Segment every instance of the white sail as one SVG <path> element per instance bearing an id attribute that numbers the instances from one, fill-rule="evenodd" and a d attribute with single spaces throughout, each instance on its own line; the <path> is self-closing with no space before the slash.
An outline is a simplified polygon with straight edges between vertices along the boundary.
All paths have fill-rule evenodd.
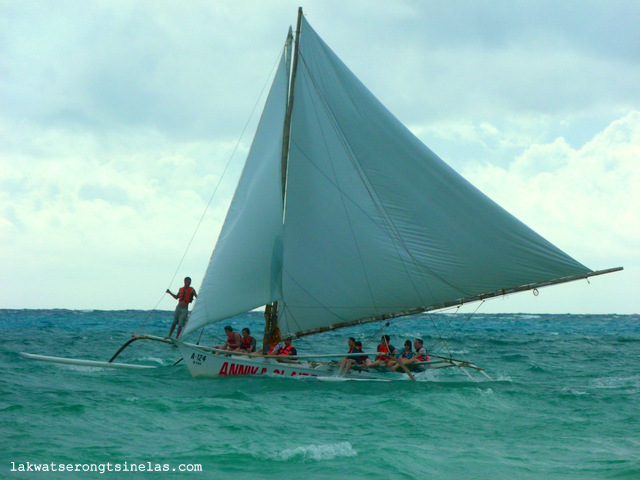
<path id="1" fill-rule="evenodd" d="M 191 319 L 185 332 L 279 299 L 279 326 L 282 333 L 300 334 L 337 325 L 342 326 L 373 317 L 419 309 L 467 297 L 592 272 L 517 220 L 471 185 L 418 140 L 360 82 L 302 18 L 291 124 L 284 213 L 282 206 L 281 158 L 288 76 L 282 63 L 273 85 L 237 191 L 215 249 Z"/>
<path id="2" fill-rule="evenodd" d="M 281 172 L 283 127 L 288 93 L 289 72 L 286 66 L 288 55 L 286 49 L 282 56 L 239 182 L 211 259 L 185 332 L 188 333 L 205 325 L 247 311 L 281 298 L 282 225 L 283 205 Z"/>
<path id="3" fill-rule="evenodd" d="M 283 310 L 278 324 L 282 332 L 297 333 L 388 313 L 399 312 L 510 287 L 591 271 L 562 252 L 491 201 L 430 151 L 379 102 L 346 67 L 303 19 L 292 121 L 287 185 L 283 275 Z"/>

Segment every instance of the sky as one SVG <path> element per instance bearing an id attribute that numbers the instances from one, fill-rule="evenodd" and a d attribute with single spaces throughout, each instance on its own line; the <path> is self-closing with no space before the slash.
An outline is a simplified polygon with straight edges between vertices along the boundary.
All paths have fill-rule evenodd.
<path id="1" fill-rule="evenodd" d="M 537 2 L 486 1 L 346 0 L 120 1 L 0 1 L 0 308 L 139 309 L 172 309 L 176 302 L 164 293 L 167 286 L 177 291 L 188 274 L 198 290 L 252 137 L 270 79 L 290 24 L 294 24 L 299 3 L 313 28 L 386 107 L 447 163 L 507 210 L 564 251 L 594 270 L 624 265 L 624 271 L 542 290 L 537 297 L 528 292 L 486 302 L 480 312 L 640 314 L 640 4 L 636 0 Z"/>

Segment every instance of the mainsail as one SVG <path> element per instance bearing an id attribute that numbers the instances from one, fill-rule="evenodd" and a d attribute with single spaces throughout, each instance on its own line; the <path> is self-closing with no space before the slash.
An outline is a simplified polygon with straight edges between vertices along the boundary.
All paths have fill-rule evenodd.
<path id="1" fill-rule="evenodd" d="M 294 85 L 289 85 L 289 76 L 283 59 L 274 82 L 238 187 L 213 254 L 190 321 L 184 333 L 274 301 L 280 301 L 278 325 L 282 333 L 303 334 L 418 309 L 510 288 L 593 272 L 527 227 L 475 188 L 423 144 L 378 101 L 303 19 L 297 37 L 298 59 Z M 282 136 L 289 87 L 295 92 L 290 124 L 284 207 L 281 174 Z"/>

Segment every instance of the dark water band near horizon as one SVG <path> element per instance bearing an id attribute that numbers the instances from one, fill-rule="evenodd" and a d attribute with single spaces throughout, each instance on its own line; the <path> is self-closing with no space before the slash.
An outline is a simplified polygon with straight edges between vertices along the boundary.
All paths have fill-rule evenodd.
<path id="1" fill-rule="evenodd" d="M 332 379 L 253 377 L 193 379 L 183 365 L 171 366 L 179 358 L 176 349 L 163 344 L 135 342 L 118 360 L 161 367 L 142 371 L 122 371 L 35 362 L 19 357 L 19 352 L 107 361 L 144 321 L 144 311 L 0 310 L 0 479 L 171 478 L 198 479 L 312 479 L 361 478 L 410 479 L 640 479 L 640 428 L 637 420 L 640 404 L 640 315 L 534 315 L 488 314 L 426 315 L 393 323 L 386 330 L 397 348 L 407 339 L 422 337 L 432 353 L 448 355 L 435 330 L 443 331 L 451 355 L 469 360 L 486 369 L 494 380 L 474 383 L 452 369 L 417 376 L 419 381 L 368 382 Z M 364 342 L 379 334 L 380 324 L 343 329 L 294 342 L 299 352 L 332 353 L 346 352 L 346 339 L 351 335 Z M 144 334 L 167 335 L 172 312 L 155 312 L 145 324 Z M 235 329 L 247 327 L 260 336 L 262 315 L 250 314 L 230 320 Z M 201 343 L 209 346 L 222 338 L 222 324 L 207 327 Z M 33 472 L 33 466 L 46 464 L 49 471 Z M 60 471 L 59 466 L 80 466 L 74 471 Z M 366 348 L 373 352 L 376 338 Z M 196 342 L 198 333 L 186 339 Z"/>

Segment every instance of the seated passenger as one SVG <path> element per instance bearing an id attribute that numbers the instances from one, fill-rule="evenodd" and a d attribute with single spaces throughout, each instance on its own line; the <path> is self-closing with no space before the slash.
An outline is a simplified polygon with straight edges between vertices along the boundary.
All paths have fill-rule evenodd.
<path id="1" fill-rule="evenodd" d="M 214 346 L 213 348 L 225 350 L 235 350 L 239 348 L 241 343 L 241 335 L 237 332 L 233 331 L 232 326 L 226 326 L 224 329 L 225 333 L 227 336 L 227 341 L 222 345 L 218 346 Z"/>
<path id="2" fill-rule="evenodd" d="M 395 372 L 398 366 L 405 366 L 413 363 L 426 362 L 430 361 L 430 358 L 426 350 L 422 339 L 414 339 L 414 346 L 416 350 L 416 355 L 409 358 L 402 358 L 398 359 L 399 363 L 390 368 Z"/>
<path id="3" fill-rule="evenodd" d="M 403 350 L 399 351 L 397 357 L 399 359 L 407 358 L 411 358 L 415 355 L 414 354 L 412 350 L 412 344 L 410 340 L 407 340 L 404 342 L 404 346 Z"/>
<path id="4" fill-rule="evenodd" d="M 395 363 L 395 359 L 393 357 L 396 352 L 396 348 L 389 344 L 390 337 L 386 334 L 381 337 L 381 342 L 376 349 L 379 354 L 374 361 L 367 359 L 366 364 L 367 367 L 370 367 L 384 364 L 384 365 L 388 366 Z"/>
<path id="5" fill-rule="evenodd" d="M 291 343 L 292 341 L 291 337 L 286 337 L 284 340 L 284 346 L 281 347 L 277 353 L 277 355 L 282 356 L 293 356 L 297 355 L 297 351 L 296 351 L 295 347 L 293 347 Z"/>
<path id="6" fill-rule="evenodd" d="M 364 365 L 368 359 L 368 355 L 362 355 L 358 357 L 354 357 L 356 358 L 356 363 L 362 365 Z M 363 353 L 364 353 L 362 342 L 356 340 L 355 344 L 356 348 L 360 350 L 356 350 L 356 352 L 359 351 Z"/>
<path id="7" fill-rule="evenodd" d="M 424 348 L 424 343 L 422 339 L 415 339 L 414 342 L 414 346 L 417 352 L 416 361 L 423 362 L 428 362 L 430 361 L 430 357 L 425 347 Z"/>
<path id="8" fill-rule="evenodd" d="M 243 328 L 242 333 L 241 342 L 238 350 L 246 353 L 250 353 L 255 352 L 256 348 L 256 339 L 250 336 L 250 330 L 247 328 Z"/>
<path id="9" fill-rule="evenodd" d="M 266 356 L 267 355 L 277 355 L 281 347 L 279 343 L 280 342 L 272 342 L 267 350 Z"/>
<path id="10" fill-rule="evenodd" d="M 337 374 L 338 376 L 342 374 L 346 375 L 352 366 L 357 363 L 362 364 L 364 360 L 362 356 L 347 356 L 342 359 Z M 349 354 L 354 353 L 363 353 L 360 342 L 355 342 L 355 339 L 351 336 L 348 340 L 349 351 L 348 352 Z M 360 346 L 356 345 L 359 343 Z"/>
<path id="11" fill-rule="evenodd" d="M 268 333 L 268 346 L 265 344 L 261 350 L 256 352 L 256 354 L 273 355 L 277 354 L 281 347 L 280 345 L 281 337 L 280 331 L 278 327 L 276 327 L 270 332 L 265 332 L 265 338 Z M 265 310 L 265 318 L 268 316 Z"/>
<path id="12" fill-rule="evenodd" d="M 356 362 L 347 366 L 346 370 L 343 372 L 345 376 L 353 365 L 357 365 L 363 367 L 368 358 L 367 354 L 354 357 L 350 357 Z M 364 353 L 363 350 L 362 343 L 359 341 L 355 341 L 354 353 Z"/>

